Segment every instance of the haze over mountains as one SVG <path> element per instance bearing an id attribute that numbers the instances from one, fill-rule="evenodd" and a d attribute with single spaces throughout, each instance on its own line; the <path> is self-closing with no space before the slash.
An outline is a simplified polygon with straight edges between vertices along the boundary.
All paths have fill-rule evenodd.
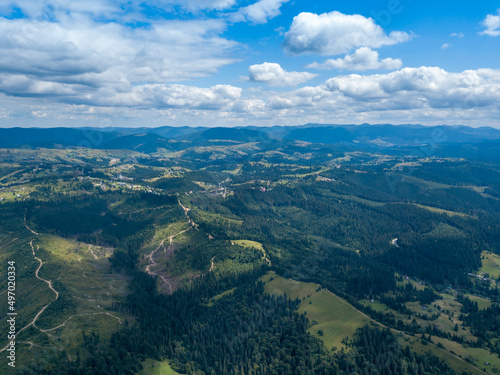
<path id="1" fill-rule="evenodd" d="M 84 147 L 100 149 L 132 149 L 143 152 L 155 152 L 159 147 L 170 150 L 187 148 L 191 142 L 204 142 L 223 141 L 244 143 L 249 142 L 260 142 L 272 140 L 297 141 L 331 144 L 353 144 L 389 148 L 393 147 L 446 144 L 476 144 L 485 142 L 491 147 L 497 145 L 500 140 L 500 130 L 491 127 L 445 126 L 398 125 L 337 125 L 308 124 L 301 126 L 288 126 L 258 127 L 252 126 L 228 128 L 224 127 L 172 127 L 168 126 L 153 128 L 0 128 L 0 147 L 6 148 L 19 147 Z"/>

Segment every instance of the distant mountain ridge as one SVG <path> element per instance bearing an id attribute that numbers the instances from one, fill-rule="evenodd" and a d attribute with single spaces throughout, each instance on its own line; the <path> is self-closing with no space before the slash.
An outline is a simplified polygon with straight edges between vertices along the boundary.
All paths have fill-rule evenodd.
<path id="1" fill-rule="evenodd" d="M 102 149 L 128 149 L 136 151 L 141 152 L 147 153 L 156 152 L 158 148 L 171 149 L 168 139 L 159 135 L 155 133 L 144 133 L 140 134 L 133 134 L 121 136 L 113 139 L 108 142 L 104 143 L 97 148 Z"/>
<path id="2" fill-rule="evenodd" d="M 102 132 L 91 129 L 80 128 L 0 128 L 0 147 L 4 148 L 27 147 L 44 147 L 51 148 L 59 145 L 67 147 L 70 146 L 94 148 L 96 144 L 110 141 L 119 135 L 115 132 Z"/>
<path id="3" fill-rule="evenodd" d="M 244 128 L 230 128 L 216 127 L 203 130 L 183 136 L 181 139 L 194 141 L 209 140 L 226 140 L 240 142 L 250 142 L 265 141 L 270 138 L 269 134 L 263 131 L 254 129 Z"/>
<path id="4" fill-rule="evenodd" d="M 103 149 L 129 149 L 147 153 L 154 152 L 159 148 L 174 150 L 189 147 L 194 144 L 210 144 L 214 141 L 223 141 L 231 143 L 266 142 L 272 140 L 297 141 L 328 144 L 352 144 L 387 148 L 425 145 L 448 144 L 483 143 L 493 141 L 500 141 L 500 130 L 490 127 L 442 126 L 402 125 L 379 124 L 345 125 L 307 124 L 300 126 L 279 126 L 263 127 L 249 126 L 227 127 L 173 127 L 167 126 L 155 128 L 45 128 L 0 128 L 0 148 L 28 147 L 32 148 L 41 147 L 51 148 L 56 147 L 83 147 Z"/>

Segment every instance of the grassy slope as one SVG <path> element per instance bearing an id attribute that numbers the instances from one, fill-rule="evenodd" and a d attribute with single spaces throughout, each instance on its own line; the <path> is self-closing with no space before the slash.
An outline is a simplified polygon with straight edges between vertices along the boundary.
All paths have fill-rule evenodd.
<path id="1" fill-rule="evenodd" d="M 259 242 L 248 240 L 235 240 L 233 242 L 241 246 L 246 247 L 252 247 L 262 251 L 263 249 L 263 247 L 261 243 Z"/>
<path id="2" fill-rule="evenodd" d="M 311 326 L 310 332 L 324 341 L 326 346 L 331 349 L 334 345 L 339 349 L 343 346 L 342 339 L 353 334 L 356 330 L 370 321 L 357 312 L 353 307 L 325 289 L 317 290 L 319 285 L 312 283 L 306 283 L 285 279 L 273 273 L 269 273 L 262 278 L 266 283 L 266 292 L 277 295 L 285 293 L 289 298 L 293 299 L 298 298 L 302 300 L 299 307 L 299 313 L 305 313 L 312 324 L 315 320 L 318 323 Z M 318 330 L 323 330 L 323 336 L 318 335 Z M 273 280 L 269 281 L 271 277 Z"/>
<path id="3" fill-rule="evenodd" d="M 491 369 L 495 367 L 500 370 L 500 359 L 496 355 L 492 354 L 487 350 L 478 348 L 465 347 L 458 343 L 443 339 L 439 338 L 431 338 L 436 343 L 441 343 L 448 351 L 452 351 L 457 355 L 464 359 L 472 362 L 477 367 L 483 370 L 486 370 L 487 373 L 492 373 Z M 485 362 L 488 362 L 492 365 L 485 365 Z"/>
<path id="4" fill-rule="evenodd" d="M 269 273 L 261 278 L 266 284 L 266 292 L 273 294 L 285 294 L 291 298 L 303 299 L 299 306 L 299 313 L 306 313 L 310 322 L 315 321 L 319 324 L 312 325 L 310 332 L 321 339 L 329 349 L 334 345 L 339 349 L 343 346 L 340 341 L 347 336 L 352 336 L 356 329 L 371 321 L 353 307 L 334 294 L 324 289 L 317 291 L 319 285 L 312 283 L 305 283 L 283 278 L 273 273 Z M 459 358 L 448 351 L 438 347 L 434 344 L 423 345 L 417 336 L 413 337 L 394 332 L 399 338 L 401 345 L 410 345 L 413 351 L 420 353 L 429 352 L 445 360 L 448 365 L 458 372 L 466 370 L 474 374 L 481 374 L 482 372 L 464 361 L 472 354 L 476 358 L 493 363 L 497 360 L 484 349 L 469 349 L 462 351 L 454 350 L 458 344 L 448 340 L 438 339 L 433 339 L 435 343 L 441 342 L 444 347 L 463 357 Z M 320 328 L 323 332 L 323 337 L 316 334 Z M 476 365 L 482 368 L 479 360 Z"/>
<path id="5" fill-rule="evenodd" d="M 169 365 L 168 361 L 163 361 L 161 362 L 148 359 L 143 364 L 144 369 L 139 372 L 138 375 L 179 375 L 179 373 L 173 370 Z"/>
<path id="6" fill-rule="evenodd" d="M 372 302 L 369 300 L 360 300 L 359 302 L 365 306 L 369 306 L 375 311 L 384 311 L 388 310 L 388 307 L 384 304 L 375 300 Z"/>
<path id="7" fill-rule="evenodd" d="M 266 252 L 262 243 L 256 241 L 246 240 L 237 240 L 235 241 L 231 241 L 234 243 L 244 247 L 249 247 L 255 249 L 256 249 L 262 252 L 262 259 L 266 261 L 270 266 L 272 264 L 271 263 Z"/>
<path id="8" fill-rule="evenodd" d="M 488 273 L 490 278 L 493 278 L 498 279 L 500 276 L 500 256 L 496 254 L 489 252 L 484 251 L 481 255 L 485 258 L 483 259 L 482 260 L 482 266 L 480 270 L 483 273 Z"/>
<path id="9" fill-rule="evenodd" d="M 229 294 L 232 294 L 236 288 L 237 287 L 230 289 L 219 294 L 211 298 L 208 304 L 208 306 L 211 306 L 217 301 L 223 297 Z"/>
<path id="10" fill-rule="evenodd" d="M 27 363 L 35 356 L 48 351 L 58 352 L 64 349 L 71 356 L 79 349 L 82 339 L 82 330 L 86 332 L 97 331 L 104 337 L 108 337 L 121 326 L 118 319 L 126 317 L 110 310 L 111 304 L 127 295 L 128 281 L 123 276 L 111 273 L 108 258 L 111 250 L 93 246 L 91 248 L 97 258 L 90 252 L 89 245 L 42 233 L 36 238 L 27 230 L 20 228 L 18 233 L 12 233 L 13 238 L 19 238 L 10 243 L 9 236 L 2 236 L 2 243 L 6 243 L 2 249 L 0 260 L 15 260 L 17 268 L 16 287 L 18 320 L 16 329 L 19 330 L 30 322 L 43 306 L 53 302 L 39 317 L 36 324 L 39 329 L 31 327 L 17 335 L 17 359 L 19 364 Z M 41 247 L 35 254 L 43 260 L 43 265 L 39 272 L 39 276 L 47 280 L 52 280 L 54 288 L 61 294 L 56 302 L 55 295 L 43 281 L 36 279 L 35 271 L 39 263 L 33 258 L 29 241 L 33 238 L 33 245 Z M 6 367 L 3 354 L 0 363 L 0 372 Z M 0 285 L 0 295 L 4 295 L 5 285 Z M 0 328 L 6 333 L 5 322 L 1 322 Z M 2 297 L 1 307 L 3 312 L 5 304 Z M 6 340 L 2 339 L 0 343 L 3 349 Z M 40 329 L 50 330 L 42 333 Z M 107 315 L 108 312 L 114 316 Z"/>
<path id="11" fill-rule="evenodd" d="M 481 309 L 485 309 L 491 306 L 491 301 L 480 297 L 468 294 L 466 296 L 473 301 L 474 301 L 478 303 L 478 308 Z"/>
<path id="12" fill-rule="evenodd" d="M 464 217 L 470 217 L 470 216 L 463 213 L 447 210 L 429 206 L 420 204 L 412 204 L 415 206 L 428 210 L 428 211 L 440 214 L 445 214 L 451 217 L 455 216 Z"/>

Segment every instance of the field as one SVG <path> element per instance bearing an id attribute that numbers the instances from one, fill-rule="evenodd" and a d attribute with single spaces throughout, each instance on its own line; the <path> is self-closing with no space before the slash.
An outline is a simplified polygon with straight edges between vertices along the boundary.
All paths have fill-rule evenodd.
<path id="1" fill-rule="evenodd" d="M 439 348 L 438 346 L 431 343 L 423 344 L 418 340 L 414 338 L 404 336 L 399 338 L 400 346 L 410 345 L 411 349 L 415 352 L 419 354 L 431 353 L 437 356 L 443 360 L 454 370 L 458 373 L 465 371 L 474 375 L 484 374 L 484 372 L 468 363 L 463 359 L 449 352 L 443 348 Z M 448 340 L 433 340 L 435 342 L 446 341 Z"/>
<path id="2" fill-rule="evenodd" d="M 270 261 L 266 252 L 262 244 L 262 243 L 256 241 L 246 240 L 237 240 L 231 242 L 246 248 L 250 248 L 258 250 L 262 252 L 262 259 L 266 261 L 266 262 L 269 266 L 271 265 L 271 261 Z"/>
<path id="3" fill-rule="evenodd" d="M 327 348 L 331 349 L 335 347 L 339 350 L 345 346 L 341 342 L 345 337 L 352 336 L 357 329 L 371 321 L 365 317 L 345 301 L 325 289 L 318 290 L 319 285 L 312 283 L 305 283 L 283 278 L 273 273 L 269 273 L 262 278 L 266 283 L 265 289 L 269 293 L 278 295 L 285 294 L 292 299 L 298 298 L 302 300 L 299 306 L 299 313 L 306 313 L 307 317 L 311 323 L 310 333 L 320 338 L 325 344 Z M 323 334 L 317 334 L 321 330 Z"/>
<path id="4" fill-rule="evenodd" d="M 341 341 L 347 336 L 351 337 L 356 330 L 366 324 L 379 325 L 364 316 L 352 306 L 337 296 L 325 289 L 318 290 L 319 284 L 301 282 L 283 278 L 271 272 L 261 278 L 266 283 L 265 288 L 268 293 L 280 295 L 285 294 L 292 299 L 298 298 L 302 300 L 299 306 L 298 313 L 305 313 L 312 325 L 309 331 L 324 342 L 327 348 L 345 348 Z M 397 335 L 402 346 L 410 345 L 413 351 L 420 353 L 430 352 L 446 361 L 449 366 L 459 372 L 467 370 L 474 374 L 483 373 L 464 360 L 469 359 L 475 366 L 480 367 L 485 361 L 500 367 L 499 358 L 483 349 L 464 348 L 459 344 L 448 340 L 433 338 L 434 344 L 430 343 L 423 345 L 417 338 L 401 334 L 393 329 L 393 333 Z M 379 310 L 383 309 L 384 305 L 376 302 L 362 301 L 360 303 L 374 305 Z M 447 350 L 437 347 L 438 341 Z M 469 358 L 479 359 L 474 362 Z M 323 334 L 317 334 L 321 330 Z M 454 351 L 456 355 L 450 352 Z"/>
<path id="5" fill-rule="evenodd" d="M 143 369 L 136 375 L 179 375 L 179 373 L 173 370 L 169 365 L 168 361 L 161 362 L 148 359 L 148 360 L 143 363 Z"/>
<path id="6" fill-rule="evenodd" d="M 375 311 L 387 311 L 388 309 L 388 307 L 384 304 L 375 300 L 373 302 L 369 300 L 362 300 L 358 301 L 363 305 L 365 306 L 369 306 Z"/>
<path id="7" fill-rule="evenodd" d="M 234 243 L 244 247 L 252 247 L 259 250 L 263 251 L 264 250 L 262 244 L 258 242 L 254 241 L 246 240 L 235 240 Z"/>
<path id="8" fill-rule="evenodd" d="M 484 251 L 482 254 L 483 259 L 482 260 L 482 266 L 480 270 L 483 274 L 488 274 L 490 278 L 500 279 L 500 256 L 496 254 L 489 252 Z"/>
<path id="9" fill-rule="evenodd" d="M 433 338 L 433 340 L 436 344 L 441 343 L 449 352 L 458 356 L 462 359 L 467 361 L 472 364 L 476 367 L 488 373 L 495 373 L 494 369 L 500 369 L 500 359 L 497 355 L 492 354 L 487 350 L 479 348 L 473 348 L 465 347 L 458 343 L 443 339 L 439 338 Z M 486 361 L 491 365 L 485 365 Z"/>
<path id="10" fill-rule="evenodd" d="M 15 260 L 18 267 L 16 288 L 18 297 L 16 306 L 19 312 L 18 329 L 18 361 L 28 363 L 33 356 L 46 351 L 57 352 L 64 349 L 71 357 L 79 349 L 82 341 L 82 331 L 88 333 L 98 331 L 104 339 L 120 328 L 125 318 L 130 318 L 111 310 L 112 303 L 124 298 L 128 291 L 128 279 L 122 275 L 111 273 L 108 258 L 113 250 L 82 243 L 47 234 L 34 235 L 26 229 L 20 229 L 18 233 L 11 233 L 17 236 L 9 240 L 9 236 L 1 237 L 4 249 L 2 259 Z M 43 262 L 41 266 L 33 257 L 30 239 L 37 257 Z M 37 315 L 36 328 L 32 326 L 23 330 Z M 38 266 L 40 279 L 36 278 L 35 273 Z M 49 286 L 44 280 L 50 280 L 53 290 Z M 5 330 L 3 321 L 1 328 Z M 4 345 L 3 339 L 1 343 L 2 349 Z"/>
<path id="11" fill-rule="evenodd" d="M 441 214 L 445 214 L 451 217 L 456 216 L 463 217 L 467 217 L 469 216 L 463 213 L 452 211 L 424 205 L 418 204 L 414 204 L 415 206 L 428 210 L 428 211 L 437 213 Z"/>
<path id="12" fill-rule="evenodd" d="M 233 293 L 236 288 L 232 288 L 219 294 L 211 298 L 208 304 L 208 306 L 211 306 L 217 301 L 223 297 L 232 293 Z"/>
<path id="13" fill-rule="evenodd" d="M 487 300 L 487 299 L 472 295 L 468 294 L 467 297 L 473 301 L 477 302 L 478 304 L 479 309 L 485 309 L 491 306 L 492 305 L 491 301 Z"/>

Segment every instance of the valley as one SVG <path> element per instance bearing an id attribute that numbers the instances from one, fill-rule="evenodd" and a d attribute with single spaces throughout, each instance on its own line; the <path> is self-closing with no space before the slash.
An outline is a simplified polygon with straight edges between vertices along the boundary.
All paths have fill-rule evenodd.
<path id="1" fill-rule="evenodd" d="M 0 199 L 0 260 L 15 260 L 17 267 L 17 354 L 21 374 L 47 373 L 193 374 L 228 373 L 237 368 L 246 374 L 303 373 L 346 374 L 371 369 L 376 357 L 395 368 L 403 363 L 424 373 L 496 374 L 500 366 L 499 315 L 500 165 L 473 152 L 464 159 L 456 147 L 439 144 L 430 155 L 417 155 L 422 146 L 380 146 L 343 142 L 330 144 L 260 135 L 239 128 L 237 137 L 217 129 L 217 139 L 202 130 L 184 139 L 162 141 L 156 137 L 117 136 L 104 150 L 75 147 L 11 147 L 1 149 Z M 6 285 L 0 285 L 0 306 L 6 310 Z M 1 320 L 0 332 L 8 330 L 6 320 Z M 1 339 L 0 346 L 4 350 L 8 341 Z M 3 357 L 0 368 L 7 368 Z"/>

